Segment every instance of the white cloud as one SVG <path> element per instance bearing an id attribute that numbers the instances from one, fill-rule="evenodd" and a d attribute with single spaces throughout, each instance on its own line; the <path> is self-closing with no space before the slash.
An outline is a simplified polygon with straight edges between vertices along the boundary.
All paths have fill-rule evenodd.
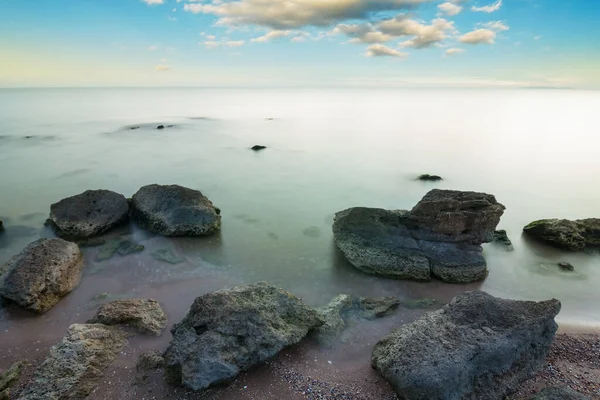
<path id="1" fill-rule="evenodd" d="M 376 31 L 370 23 L 366 23 L 362 24 L 339 24 L 333 29 L 332 33 L 337 34 L 339 33 L 344 34 L 352 38 L 349 42 L 353 43 L 365 43 L 370 44 L 387 42 L 393 39 L 394 37 L 379 31 Z"/>
<path id="2" fill-rule="evenodd" d="M 208 49 L 214 49 L 222 47 L 230 48 L 239 47 L 245 44 L 244 40 L 233 41 L 229 40 L 224 40 L 218 41 L 210 39 L 200 43 L 199 44 L 203 45 Z M 214 38 L 215 37 L 210 35 L 206 37 L 210 37 Z"/>
<path id="3" fill-rule="evenodd" d="M 538 40 L 542 38 L 542 36 L 536 36 L 535 35 L 534 40 Z"/>
<path id="4" fill-rule="evenodd" d="M 155 67 L 156 72 L 157 71 L 162 72 L 170 70 L 171 67 L 169 65 L 161 64 L 160 64 Z"/>
<path id="5" fill-rule="evenodd" d="M 280 38 L 282 37 L 289 36 L 292 32 L 288 30 L 272 30 L 264 35 L 256 38 L 251 39 L 251 42 L 255 42 L 262 43 L 270 41 L 274 39 Z"/>
<path id="6" fill-rule="evenodd" d="M 171 21 L 177 21 L 177 18 L 172 16 L 168 16 L 168 19 Z"/>
<path id="7" fill-rule="evenodd" d="M 140 0 L 149 5 L 157 5 L 164 4 L 164 0 Z"/>
<path id="8" fill-rule="evenodd" d="M 448 1 L 438 5 L 438 9 L 443 13 L 448 16 L 454 16 L 458 14 L 462 11 L 463 7 L 456 4 L 456 3 Z"/>
<path id="9" fill-rule="evenodd" d="M 160 47 L 157 45 L 153 45 L 148 47 L 148 51 L 155 51 Z"/>
<path id="10" fill-rule="evenodd" d="M 497 0 L 496 2 L 490 5 L 486 6 L 476 7 L 478 6 L 473 6 L 472 5 L 471 10 L 477 12 L 482 12 L 491 13 L 496 11 L 499 10 L 502 4 L 502 0 Z"/>
<path id="11" fill-rule="evenodd" d="M 489 29 L 477 29 L 467 33 L 461 36 L 459 39 L 460 42 L 468 44 L 493 44 L 495 40 L 496 36 L 496 32 Z"/>
<path id="12" fill-rule="evenodd" d="M 411 34 L 415 35 L 415 37 L 400 44 L 404 47 L 411 47 L 419 49 L 429 47 L 437 44 L 446 38 L 446 32 L 455 32 L 454 22 L 443 19 L 434 19 L 431 25 L 424 25 L 417 23 L 410 24 L 410 28 Z"/>
<path id="13" fill-rule="evenodd" d="M 485 23 L 484 23 L 480 25 L 486 28 L 496 31 L 496 32 L 505 31 L 509 30 L 510 28 L 501 21 L 492 21 Z"/>
<path id="14" fill-rule="evenodd" d="M 413 8 L 421 4 L 430 2 L 434 0 L 241 0 L 225 2 L 221 0 L 212 0 L 209 4 L 189 3 L 184 5 L 184 10 L 189 12 L 211 14 L 220 17 L 219 24 L 226 25 L 259 25 L 278 30 L 297 28 L 308 25 L 321 26 L 327 26 L 344 20 L 366 18 L 371 12 L 384 11 L 390 11 Z"/>
<path id="15" fill-rule="evenodd" d="M 381 44 L 374 44 L 367 47 L 366 57 L 395 57 L 404 58 L 408 56 L 408 53 L 403 53 L 399 51 Z"/>
<path id="16" fill-rule="evenodd" d="M 450 56 L 458 54 L 465 52 L 465 50 L 460 48 L 450 48 L 446 50 L 445 54 L 446 56 Z"/>

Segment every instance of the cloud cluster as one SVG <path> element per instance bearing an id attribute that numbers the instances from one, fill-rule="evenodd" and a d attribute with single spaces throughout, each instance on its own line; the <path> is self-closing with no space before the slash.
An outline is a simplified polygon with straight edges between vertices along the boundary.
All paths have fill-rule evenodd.
<path id="1" fill-rule="evenodd" d="M 399 51 L 381 44 L 375 44 L 368 46 L 367 51 L 365 55 L 368 57 L 395 57 L 404 58 L 408 56 L 408 54 Z"/>
<path id="2" fill-rule="evenodd" d="M 434 0 L 241 0 L 225 2 L 221 0 L 212 0 L 209 4 L 191 3 L 183 5 L 186 12 L 212 14 L 220 17 L 219 24 L 231 26 L 248 25 L 255 25 L 262 26 L 277 30 L 295 29 L 307 26 L 328 26 L 348 19 L 363 19 L 373 12 L 410 9 L 422 4 L 431 2 Z M 151 1 L 163 1 L 161 0 L 147 0 Z"/>
<path id="3" fill-rule="evenodd" d="M 444 14 L 448 16 L 453 16 L 457 15 L 462 11 L 463 7 L 453 2 L 447 1 L 437 6 L 440 11 Z"/>
<path id="4" fill-rule="evenodd" d="M 510 28 L 501 21 L 492 21 L 485 23 L 484 23 L 480 25 L 486 28 L 496 31 L 497 32 L 510 30 L 508 29 Z"/>
<path id="5" fill-rule="evenodd" d="M 502 5 L 502 0 L 497 0 L 496 2 L 490 5 L 486 6 L 476 7 L 478 6 L 473 6 L 472 5 L 471 10 L 477 12 L 482 12 L 491 13 L 496 11 L 499 10 Z"/>

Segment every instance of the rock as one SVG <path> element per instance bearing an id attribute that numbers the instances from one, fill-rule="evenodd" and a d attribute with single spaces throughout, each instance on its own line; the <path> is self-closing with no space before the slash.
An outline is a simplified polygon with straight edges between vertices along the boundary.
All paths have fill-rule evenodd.
<path id="1" fill-rule="evenodd" d="M 49 221 L 59 236 L 71 238 L 87 238 L 99 235 L 106 232 L 115 227 L 126 222 L 128 218 L 129 207 L 125 198 L 123 195 L 107 190 L 89 190 L 78 195 L 64 199 L 59 202 L 52 205 L 50 214 Z"/>
<path id="2" fill-rule="evenodd" d="M 334 239 L 337 246 L 353 266 L 365 272 L 400 279 L 409 279 L 427 281 L 433 276 L 448 282 L 470 282 L 484 279 L 487 275 L 487 268 L 480 244 L 492 241 L 494 237 L 494 231 L 504 210 L 504 206 L 498 203 L 492 195 L 482 193 L 441 190 L 436 189 L 429 192 L 411 211 L 374 209 L 360 207 L 347 209 L 336 214 L 333 226 Z"/>
<path id="3" fill-rule="evenodd" d="M 151 299 L 131 299 L 129 300 L 118 300 L 102 305 L 95 316 L 87 322 L 90 323 L 99 323 L 107 325 L 124 325 L 132 327 L 142 333 L 151 333 L 159 336 L 166 326 L 167 318 L 159 303 Z"/>
<path id="4" fill-rule="evenodd" d="M 562 269 L 568 271 L 574 271 L 575 269 L 573 265 L 567 262 L 562 262 L 557 265 Z"/>
<path id="5" fill-rule="evenodd" d="M 589 248 L 596 248 L 600 247 L 600 219 L 593 218 L 573 221 L 562 219 L 547 219 L 535 221 L 524 227 L 524 232 L 528 235 L 556 247 L 572 251 L 580 251 Z"/>
<path id="6" fill-rule="evenodd" d="M 150 351 L 144 353 L 140 355 L 136 368 L 138 372 L 154 370 L 162 368 L 164 365 L 164 358 L 159 351 L 154 350 Z"/>
<path id="7" fill-rule="evenodd" d="M 367 319 L 373 319 L 382 317 L 388 315 L 397 309 L 400 303 L 399 299 L 392 297 L 368 298 L 362 297 L 358 299 L 358 308 L 360 311 L 360 316 Z"/>
<path id="8" fill-rule="evenodd" d="M 214 206 L 212 202 L 199 191 L 176 185 L 149 185 L 141 188 L 132 198 L 131 215 L 135 222 L 147 230 L 167 236 L 199 236 L 213 234 L 220 229 L 221 221 L 220 210 Z"/>
<path id="9" fill-rule="evenodd" d="M 443 180 L 440 176 L 436 175 L 424 174 L 418 177 L 418 180 L 425 181 L 438 181 Z"/>
<path id="10" fill-rule="evenodd" d="M 515 250 L 510 239 L 508 238 L 506 230 L 496 230 L 494 233 L 494 242 L 502 245 L 505 246 L 505 247 L 507 251 L 511 251 Z"/>
<path id="11" fill-rule="evenodd" d="M 13 386 L 18 382 L 21 377 L 23 371 L 28 364 L 28 363 L 24 361 L 20 361 L 13 364 L 6 370 L 0 374 L 0 400 L 10 400 L 10 391 Z"/>
<path id="12" fill-rule="evenodd" d="M 162 249 L 158 249 L 151 253 L 151 255 L 155 260 L 166 262 L 174 265 L 181 263 L 185 261 L 182 257 L 175 255 L 173 251 L 169 248 L 164 248 Z"/>
<path id="13" fill-rule="evenodd" d="M 92 238 L 90 239 L 82 240 L 77 242 L 77 244 L 80 248 L 91 247 L 97 247 L 106 244 L 106 240 L 104 239 L 96 238 Z"/>
<path id="14" fill-rule="evenodd" d="M 557 299 L 541 302 L 520 301 L 500 299 L 483 292 L 469 292 L 457 295 L 450 304 L 437 311 L 430 312 L 415 322 L 400 327 L 375 345 L 371 364 L 393 387 L 400 398 L 408 400 L 420 400 L 499 399 L 518 388 L 521 383 L 530 378 L 543 366 L 557 328 L 554 318 L 560 310 L 560 303 Z"/>
<path id="15" fill-rule="evenodd" d="M 201 390 L 213 385 L 228 382 L 239 373 L 263 362 L 272 357 L 284 348 L 297 343 L 305 337 L 309 331 L 324 323 L 317 311 L 305 305 L 301 300 L 290 293 L 263 283 L 240 287 L 205 294 L 197 298 L 182 321 L 172 328 L 173 339 L 165 353 L 165 371 L 168 382 L 175 385 L 182 385 L 194 390 Z"/>
<path id="16" fill-rule="evenodd" d="M 303 235 L 313 238 L 319 238 L 321 235 L 321 231 L 318 227 L 314 226 L 312 226 L 303 230 Z"/>
<path id="17" fill-rule="evenodd" d="M 422 298 L 420 299 L 406 299 L 401 301 L 400 304 L 403 307 L 410 309 L 421 309 L 438 308 L 444 305 L 444 303 L 434 298 Z"/>
<path id="18" fill-rule="evenodd" d="M 60 239 L 40 239 L 28 245 L 20 254 L 16 255 L 0 268 L 0 296 L 5 298 L 33 312 L 42 313 L 50 309 L 63 297 L 72 291 L 80 281 L 83 265 L 82 254 L 76 244 Z"/>
<path id="19" fill-rule="evenodd" d="M 132 126 L 128 129 L 133 130 L 135 130 L 140 128 L 140 126 Z"/>
<path id="20" fill-rule="evenodd" d="M 263 150 L 267 148 L 268 147 L 260 145 L 256 145 L 252 147 L 251 150 L 258 151 Z"/>
<path id="21" fill-rule="evenodd" d="M 134 242 L 127 240 L 110 240 L 103 245 L 98 252 L 96 256 L 96 261 L 102 261 L 107 260 L 111 258 L 116 254 L 124 256 L 143 251 L 145 248 L 144 246 Z"/>
<path id="22" fill-rule="evenodd" d="M 591 398 L 578 392 L 567 386 L 562 386 L 558 387 L 548 387 L 544 389 L 532 397 L 527 400 L 592 400 Z"/>
<path id="23" fill-rule="evenodd" d="M 50 349 L 49 354 L 43 363 L 39 366 L 30 382 L 20 395 L 19 400 L 84 399 L 95 389 L 97 383 L 104 375 L 102 371 L 111 363 L 127 342 L 125 334 L 118 329 L 100 324 L 73 324 L 69 328 L 66 336 L 57 344 Z"/>
<path id="24" fill-rule="evenodd" d="M 165 128 L 164 125 L 158 125 L 156 129 L 159 129 L 160 130 Z"/>
<path id="25" fill-rule="evenodd" d="M 0 232 L 4 231 L 3 221 L 1 219 L 0 222 Z"/>

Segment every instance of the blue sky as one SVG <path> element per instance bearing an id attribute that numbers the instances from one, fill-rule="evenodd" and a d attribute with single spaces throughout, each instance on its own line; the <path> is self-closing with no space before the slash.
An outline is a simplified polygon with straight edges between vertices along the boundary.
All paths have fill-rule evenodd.
<path id="1" fill-rule="evenodd" d="M 176 85 L 221 86 L 392 86 L 442 86 L 559 87 L 600 88 L 600 1 L 592 0 L 207 0 L 37 0 L 33 2 L 18 0 L 0 0 L 0 86 L 153 86 Z"/>

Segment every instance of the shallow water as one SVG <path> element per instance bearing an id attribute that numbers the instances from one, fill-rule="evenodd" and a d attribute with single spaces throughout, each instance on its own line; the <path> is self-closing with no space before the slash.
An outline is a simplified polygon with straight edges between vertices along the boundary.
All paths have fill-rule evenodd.
<path id="1" fill-rule="evenodd" d="M 51 203 L 88 189 L 107 188 L 130 196 L 140 187 L 148 183 L 179 184 L 199 189 L 223 210 L 222 233 L 206 239 L 169 239 L 151 236 L 131 226 L 113 234 L 127 234 L 147 247 L 143 253 L 96 262 L 96 248 L 85 249 L 86 268 L 81 286 L 43 317 L 34 317 L 11 307 L 0 312 L 3 349 L 23 349 L 36 341 L 51 343 L 61 337 L 70 323 L 85 321 L 96 309 L 89 302 L 94 293 L 107 292 L 119 297 L 149 296 L 161 301 L 173 324 L 182 317 L 195 296 L 226 286 L 263 280 L 288 289 L 315 306 L 341 292 L 365 296 L 394 295 L 403 298 L 434 297 L 446 302 L 461 291 L 479 288 L 502 297 L 537 300 L 555 297 L 564 303 L 558 321 L 566 325 L 600 325 L 599 299 L 600 255 L 565 253 L 522 238 L 520 229 L 533 219 L 598 217 L 600 162 L 597 156 L 600 139 L 595 117 L 600 105 L 600 92 L 532 90 L 398 90 L 68 89 L 0 89 L 0 216 L 5 222 L 6 232 L 0 235 L 0 262 L 4 262 L 32 240 L 52 233 L 42 228 Z M 435 187 L 493 193 L 507 208 L 499 227 L 507 230 L 516 250 L 510 253 L 493 244 L 483 246 L 491 275 L 482 283 L 469 285 L 393 281 L 363 274 L 349 266 L 332 244 L 331 224 L 334 212 L 356 205 L 408 210 L 428 191 Z M 166 247 L 185 261 L 175 266 L 152 259 L 152 251 Z M 414 180 L 421 173 L 441 174 L 445 179 L 440 183 L 423 183 Z M 554 264 L 565 260 L 575 265 L 576 273 L 564 273 Z M 379 336 L 392 329 L 388 321 L 373 328 Z M 247 149 L 258 143 L 269 147 L 260 153 Z M 409 311 L 394 318 L 397 323 L 413 317 Z M 154 129 L 159 124 L 174 125 L 163 130 Z"/>

